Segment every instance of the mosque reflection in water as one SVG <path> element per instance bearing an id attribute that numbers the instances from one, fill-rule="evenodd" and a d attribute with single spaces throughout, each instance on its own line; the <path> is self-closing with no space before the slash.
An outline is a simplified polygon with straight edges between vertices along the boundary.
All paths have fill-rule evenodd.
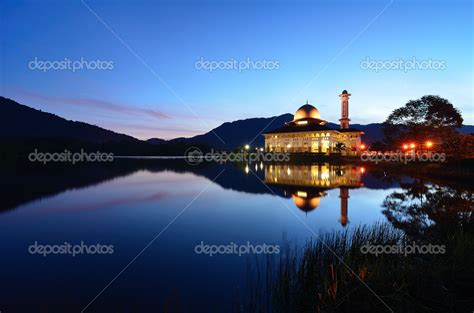
<path id="1" fill-rule="evenodd" d="M 328 194 L 325 192 L 331 189 L 339 188 L 340 206 L 340 222 L 342 226 L 346 226 L 348 222 L 348 206 L 349 190 L 352 188 L 358 188 L 362 187 L 361 176 L 365 171 L 364 167 L 359 167 L 351 165 L 333 165 L 325 164 L 303 165 L 291 165 L 271 164 L 265 167 L 265 183 L 270 186 L 280 189 L 285 197 L 291 197 L 296 206 L 305 212 L 310 212 L 317 208 L 324 197 Z"/>

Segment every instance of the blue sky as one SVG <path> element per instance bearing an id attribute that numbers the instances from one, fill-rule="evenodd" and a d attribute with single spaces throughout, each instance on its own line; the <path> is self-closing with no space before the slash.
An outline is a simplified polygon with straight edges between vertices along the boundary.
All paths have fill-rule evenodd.
<path id="1" fill-rule="evenodd" d="M 27 105 L 71 119 L 83 121 L 144 139 L 152 137 L 169 138 L 194 135 L 205 132 L 227 121 L 253 117 L 266 117 L 293 112 L 308 100 L 319 109 L 323 119 L 336 122 L 340 114 L 339 94 L 344 88 L 351 92 L 350 115 L 353 123 L 382 122 L 392 110 L 426 94 L 436 94 L 448 99 L 462 111 L 466 124 L 473 124 L 473 2 L 469 0 L 423 1 L 405 0 L 339 1 L 184 1 L 95 1 L 7 1 L 1 3 L 1 25 L 0 94 Z M 202 58 L 209 61 L 245 60 L 278 62 L 278 70 L 217 70 L 212 72 L 196 69 L 195 62 Z M 114 68 L 106 70 L 53 70 L 45 71 L 29 69 L 31 60 L 60 61 L 66 58 L 74 62 L 83 58 L 86 62 L 98 60 L 112 62 Z M 378 71 L 362 69 L 360 63 L 368 59 L 374 61 L 414 60 L 419 63 L 430 60 L 444 63 L 446 68 L 404 71 L 395 69 Z"/>

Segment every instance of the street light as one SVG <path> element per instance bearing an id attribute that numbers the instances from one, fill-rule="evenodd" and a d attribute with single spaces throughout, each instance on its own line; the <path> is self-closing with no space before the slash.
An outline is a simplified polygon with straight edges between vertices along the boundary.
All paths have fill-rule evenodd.
<path id="1" fill-rule="evenodd" d="M 427 148 L 431 148 L 433 146 L 433 142 L 429 140 L 425 142 L 425 144 Z"/>
<path id="2" fill-rule="evenodd" d="M 244 146 L 245 150 L 249 150 L 250 148 L 251 147 L 247 144 Z"/>

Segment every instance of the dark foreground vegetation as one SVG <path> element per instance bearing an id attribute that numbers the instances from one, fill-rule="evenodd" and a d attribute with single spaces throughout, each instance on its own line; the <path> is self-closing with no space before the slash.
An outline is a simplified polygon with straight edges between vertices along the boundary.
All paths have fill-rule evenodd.
<path id="1" fill-rule="evenodd" d="M 288 244 L 277 261 L 269 260 L 257 266 L 257 279 L 250 282 L 251 296 L 249 302 L 249 311 L 258 312 L 472 312 L 474 305 L 474 268 L 474 244 L 473 197 L 472 190 L 460 190 L 415 182 L 402 185 L 402 191 L 389 194 L 383 204 L 388 222 L 314 237 L 313 241 L 300 248 Z M 444 248 L 444 253 L 400 253 L 378 254 L 365 253 L 368 243 L 375 246 L 399 246 L 410 251 L 410 246 L 436 245 Z"/>

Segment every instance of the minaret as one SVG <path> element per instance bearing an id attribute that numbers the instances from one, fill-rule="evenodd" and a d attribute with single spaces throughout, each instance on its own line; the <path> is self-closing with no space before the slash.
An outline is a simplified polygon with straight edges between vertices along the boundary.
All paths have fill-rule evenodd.
<path id="1" fill-rule="evenodd" d="M 345 129 L 349 128 L 349 123 L 350 119 L 348 117 L 348 108 L 349 110 L 348 104 L 349 106 L 348 101 L 351 94 L 346 91 L 348 90 L 343 90 L 339 97 L 341 97 L 341 119 L 339 119 L 340 123 L 340 129 Z"/>
<path id="2" fill-rule="evenodd" d="M 341 225 L 345 227 L 347 225 L 348 221 L 348 207 L 349 189 L 346 187 L 340 187 L 340 196 L 341 212 L 340 221 Z"/>

